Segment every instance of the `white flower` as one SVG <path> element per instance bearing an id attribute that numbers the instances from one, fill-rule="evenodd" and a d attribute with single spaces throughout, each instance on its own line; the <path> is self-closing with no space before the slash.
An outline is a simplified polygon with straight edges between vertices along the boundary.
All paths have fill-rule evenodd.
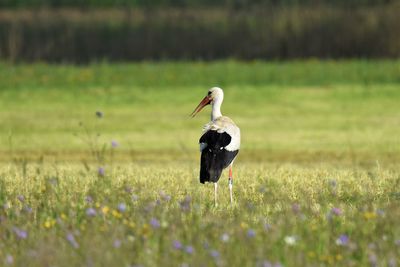
<path id="1" fill-rule="evenodd" d="M 228 234 L 226 233 L 224 233 L 221 237 L 221 241 L 225 243 L 228 242 L 230 238 Z"/>
<path id="2" fill-rule="evenodd" d="M 296 244 L 297 240 L 296 236 L 286 236 L 284 239 L 284 240 L 287 245 L 294 246 Z"/>

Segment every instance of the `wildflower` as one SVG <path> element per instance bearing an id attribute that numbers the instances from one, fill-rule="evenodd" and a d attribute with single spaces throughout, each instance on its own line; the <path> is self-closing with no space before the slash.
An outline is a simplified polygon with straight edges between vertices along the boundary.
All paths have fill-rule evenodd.
<path id="1" fill-rule="evenodd" d="M 262 262 L 260 266 L 263 267 L 273 267 L 272 263 L 266 260 Z"/>
<path id="2" fill-rule="evenodd" d="M 58 181 L 57 177 L 53 177 L 48 180 L 51 185 L 53 186 L 57 186 L 58 185 Z"/>
<path id="3" fill-rule="evenodd" d="M 114 209 L 113 211 L 112 209 L 112 214 L 115 218 L 119 218 L 118 219 L 122 217 L 122 215 L 119 211 Z"/>
<path id="4" fill-rule="evenodd" d="M 190 196 L 186 196 L 183 201 L 180 202 L 180 204 L 181 210 L 186 212 L 190 211 L 191 196 L 190 198 Z"/>
<path id="5" fill-rule="evenodd" d="M 268 223 L 265 223 L 264 226 L 264 230 L 267 231 L 271 230 L 272 226 Z"/>
<path id="6" fill-rule="evenodd" d="M 364 214 L 364 218 L 367 220 L 371 219 L 375 219 L 377 216 L 378 215 L 374 212 L 365 212 Z"/>
<path id="7" fill-rule="evenodd" d="M 103 118 L 104 115 L 103 112 L 99 111 L 96 111 L 95 115 L 99 118 Z"/>
<path id="8" fill-rule="evenodd" d="M 396 267 L 397 266 L 396 259 L 394 258 L 390 258 L 388 264 L 389 267 Z"/>
<path id="9" fill-rule="evenodd" d="M 395 240 L 394 244 L 395 242 L 395 245 L 400 246 L 400 239 L 396 239 L 398 240 Z"/>
<path id="10" fill-rule="evenodd" d="M 194 252 L 194 248 L 191 246 L 186 246 L 185 251 L 185 252 L 189 254 L 193 254 Z"/>
<path id="11" fill-rule="evenodd" d="M 5 260 L 5 261 L 8 265 L 12 265 L 14 263 L 14 259 L 12 255 L 8 254 L 7 253 Z"/>
<path id="12" fill-rule="evenodd" d="M 116 148 L 120 145 L 119 144 L 117 141 L 113 140 L 112 139 L 111 144 L 112 148 Z"/>
<path id="13" fill-rule="evenodd" d="M 114 239 L 113 246 L 115 248 L 119 248 L 121 245 L 121 240 L 117 239 L 115 241 Z"/>
<path id="14" fill-rule="evenodd" d="M 75 248 L 79 248 L 79 245 L 76 240 L 73 234 L 72 233 L 68 233 L 66 237 L 67 240 L 71 245 L 72 246 Z"/>
<path id="15" fill-rule="evenodd" d="M 160 194 L 161 198 L 166 201 L 170 201 L 171 200 L 171 196 L 167 194 L 163 191 L 161 191 Z"/>
<path id="16" fill-rule="evenodd" d="M 338 216 L 342 215 L 342 210 L 339 208 L 335 207 L 331 209 L 331 214 Z"/>
<path id="17" fill-rule="evenodd" d="M 132 194 L 131 197 L 132 201 L 137 201 L 139 197 L 135 194 Z"/>
<path id="18" fill-rule="evenodd" d="M 216 250 L 211 250 L 210 253 L 211 256 L 216 259 L 217 257 L 218 259 L 220 255 L 218 251 Z"/>
<path id="19" fill-rule="evenodd" d="M 228 234 L 226 233 L 224 233 L 221 237 L 221 241 L 225 243 L 227 243 L 228 242 L 230 238 Z"/>
<path id="20" fill-rule="evenodd" d="M 44 227 L 48 229 L 54 226 L 56 222 L 55 220 L 51 218 L 47 218 L 43 225 Z"/>
<path id="21" fill-rule="evenodd" d="M 329 184 L 333 189 L 336 188 L 337 184 L 337 181 L 334 179 L 330 179 L 329 182 Z"/>
<path id="22" fill-rule="evenodd" d="M 294 246 L 296 244 L 297 240 L 296 236 L 286 236 L 284 239 L 285 243 L 290 246 Z"/>
<path id="23" fill-rule="evenodd" d="M 336 240 L 336 244 L 340 246 L 344 246 L 348 245 L 349 241 L 349 237 L 347 235 L 343 234 L 339 236 Z"/>
<path id="24" fill-rule="evenodd" d="M 251 238 L 255 237 L 256 233 L 253 229 L 249 229 L 247 232 L 247 237 Z"/>
<path id="25" fill-rule="evenodd" d="M 126 204 L 124 203 L 119 203 L 118 206 L 118 210 L 121 212 L 125 212 L 126 210 Z"/>
<path id="26" fill-rule="evenodd" d="M 373 253 L 369 255 L 369 262 L 371 267 L 375 267 L 378 266 L 378 259 L 376 255 L 376 254 Z"/>
<path id="27" fill-rule="evenodd" d="M 385 211 L 381 209 L 377 209 L 376 212 L 377 215 L 381 217 L 384 217 L 385 215 Z"/>
<path id="28" fill-rule="evenodd" d="M 300 211 L 300 205 L 298 203 L 294 203 L 292 206 L 292 209 L 293 213 L 298 214 Z"/>
<path id="29" fill-rule="evenodd" d="M 93 202 L 93 198 L 91 196 L 87 196 L 86 195 L 85 200 L 87 203 L 92 203 Z"/>
<path id="30" fill-rule="evenodd" d="M 97 215 L 97 213 L 95 209 L 91 207 L 86 210 L 86 215 L 90 217 L 93 217 Z"/>
<path id="31" fill-rule="evenodd" d="M 104 167 L 99 167 L 98 170 L 98 175 L 100 176 L 104 176 L 105 175 L 105 171 Z"/>
<path id="32" fill-rule="evenodd" d="M 182 249 L 182 247 L 183 247 L 181 242 L 177 240 L 174 240 L 173 243 L 173 247 L 178 250 Z"/>
<path id="33" fill-rule="evenodd" d="M 103 211 L 101 212 L 105 215 L 108 214 L 108 213 L 110 209 L 108 206 L 103 206 L 101 210 Z"/>
<path id="34" fill-rule="evenodd" d="M 248 224 L 244 222 L 241 222 L 240 227 L 243 229 L 247 229 L 248 228 Z"/>
<path id="35" fill-rule="evenodd" d="M 17 198 L 21 203 L 25 202 L 25 197 L 22 195 L 18 195 Z"/>
<path id="36" fill-rule="evenodd" d="M 160 223 L 156 218 L 152 218 L 150 221 L 150 225 L 155 229 L 159 228 L 160 227 Z"/>
<path id="37" fill-rule="evenodd" d="M 28 236 L 28 232 L 22 229 L 15 227 L 13 227 L 13 230 L 16 235 L 19 239 L 26 239 Z"/>
<path id="38" fill-rule="evenodd" d="M 32 212 L 32 208 L 30 206 L 26 206 L 25 205 L 24 210 L 26 213 L 31 213 Z"/>

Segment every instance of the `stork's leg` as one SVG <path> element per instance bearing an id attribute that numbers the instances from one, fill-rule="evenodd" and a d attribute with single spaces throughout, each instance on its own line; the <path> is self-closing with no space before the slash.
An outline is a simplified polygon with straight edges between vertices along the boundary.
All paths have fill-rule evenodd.
<path id="1" fill-rule="evenodd" d="M 214 193 L 215 195 L 214 196 L 215 204 L 216 208 L 218 206 L 217 201 L 217 190 L 218 186 L 216 182 L 214 184 L 215 189 Z"/>
<path id="2" fill-rule="evenodd" d="M 232 163 L 229 167 L 229 179 L 228 184 L 230 192 L 230 196 L 231 206 L 233 203 L 233 192 L 232 194 L 233 184 L 232 169 Z"/>

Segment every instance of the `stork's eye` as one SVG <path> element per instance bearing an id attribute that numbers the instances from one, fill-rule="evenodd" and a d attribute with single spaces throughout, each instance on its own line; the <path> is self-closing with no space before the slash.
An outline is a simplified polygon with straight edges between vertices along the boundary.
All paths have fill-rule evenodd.
<path id="1" fill-rule="evenodd" d="M 212 92 L 210 90 L 208 93 L 208 96 L 210 96 Z"/>

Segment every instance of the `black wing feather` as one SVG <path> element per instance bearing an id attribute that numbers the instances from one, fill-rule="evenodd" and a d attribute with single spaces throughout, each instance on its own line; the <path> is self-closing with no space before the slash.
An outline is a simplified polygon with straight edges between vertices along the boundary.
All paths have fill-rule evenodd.
<path id="1" fill-rule="evenodd" d="M 230 143 L 232 138 L 227 132 L 219 133 L 213 130 L 209 130 L 200 138 L 199 142 L 208 144 L 203 150 L 201 154 L 200 183 L 209 182 L 217 182 L 221 175 L 223 169 L 227 167 L 231 163 L 238 153 L 238 151 L 229 151 L 224 148 Z"/>

